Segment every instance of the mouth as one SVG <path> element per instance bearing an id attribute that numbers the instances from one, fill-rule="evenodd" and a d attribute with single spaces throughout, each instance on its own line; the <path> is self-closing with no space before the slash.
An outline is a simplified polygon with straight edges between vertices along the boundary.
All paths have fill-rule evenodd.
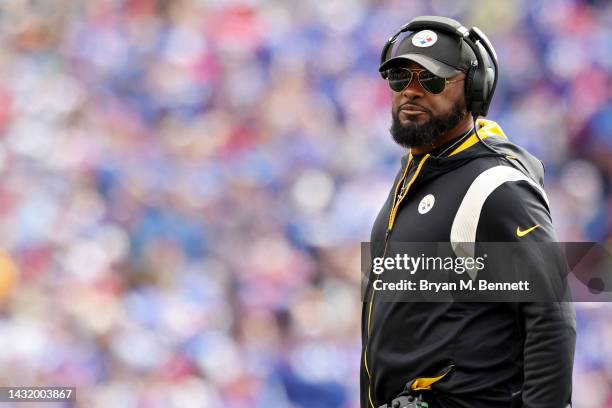
<path id="1" fill-rule="evenodd" d="M 404 113 L 406 115 L 415 115 L 424 114 L 425 112 L 420 110 L 402 109 L 400 109 L 400 112 Z"/>
<path id="2" fill-rule="evenodd" d="M 403 104 L 405 105 L 401 105 L 399 111 L 404 113 L 406 115 L 417 115 L 422 114 L 427 112 L 424 109 L 417 105 L 411 104 Z"/>

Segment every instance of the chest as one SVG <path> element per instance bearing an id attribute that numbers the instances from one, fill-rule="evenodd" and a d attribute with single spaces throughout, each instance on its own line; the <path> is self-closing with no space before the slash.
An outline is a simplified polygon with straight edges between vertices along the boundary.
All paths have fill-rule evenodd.
<path id="1" fill-rule="evenodd" d="M 389 236 L 389 241 L 402 242 L 449 242 L 451 230 L 458 209 L 472 181 L 471 177 L 462 177 L 462 172 L 454 172 L 443 176 L 413 185 L 397 208 L 392 229 Z M 372 236 L 372 241 L 384 241 L 392 209 L 393 195 L 391 193 L 381 210 L 374 225 Z"/>

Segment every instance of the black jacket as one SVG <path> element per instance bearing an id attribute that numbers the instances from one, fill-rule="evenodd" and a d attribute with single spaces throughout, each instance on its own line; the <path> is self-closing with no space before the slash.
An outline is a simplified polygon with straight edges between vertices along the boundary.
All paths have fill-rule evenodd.
<path id="1" fill-rule="evenodd" d="M 571 304 L 566 302 L 520 303 L 407 303 L 378 301 L 371 288 L 365 292 L 362 314 L 361 408 L 375 408 L 389 402 L 404 390 L 407 382 L 418 377 L 435 377 L 452 367 L 452 371 L 432 386 L 428 395 L 430 406 L 475 408 L 494 407 L 564 408 L 570 402 L 573 359 L 575 343 L 575 315 Z M 391 231 L 387 233 L 396 187 L 401 181 L 409 159 L 405 156 L 392 189 L 374 224 L 371 237 L 372 257 L 382 256 L 386 238 L 390 242 L 438 242 L 461 241 L 475 242 L 558 241 L 553 228 L 546 196 L 543 190 L 543 167 L 541 162 L 521 148 L 509 142 L 499 126 L 493 121 L 479 119 L 477 132 L 497 153 L 491 152 L 473 135 L 445 157 L 417 157 L 406 176 L 408 181 L 417 175 L 397 211 Z M 425 212 L 418 209 L 424 197 L 431 194 L 436 198 L 432 208 Z M 523 236 L 517 236 L 517 227 L 524 229 L 537 224 L 538 228 Z"/>

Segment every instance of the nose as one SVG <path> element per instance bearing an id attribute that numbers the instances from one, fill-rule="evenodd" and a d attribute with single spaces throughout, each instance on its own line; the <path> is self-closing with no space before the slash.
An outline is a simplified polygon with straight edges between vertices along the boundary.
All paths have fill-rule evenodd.
<path id="1" fill-rule="evenodd" d="M 411 100 L 421 96 L 424 94 L 424 90 L 418 81 L 418 77 L 417 73 L 413 73 L 410 83 L 401 91 L 404 96 Z"/>

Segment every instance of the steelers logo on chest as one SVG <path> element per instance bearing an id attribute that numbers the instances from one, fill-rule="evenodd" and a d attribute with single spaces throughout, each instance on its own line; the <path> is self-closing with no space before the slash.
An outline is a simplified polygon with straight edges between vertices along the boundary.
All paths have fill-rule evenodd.
<path id="1" fill-rule="evenodd" d="M 425 214 L 429 212 L 433 207 L 435 202 L 435 198 L 433 194 L 428 194 L 422 198 L 418 206 L 418 210 L 419 214 Z"/>

